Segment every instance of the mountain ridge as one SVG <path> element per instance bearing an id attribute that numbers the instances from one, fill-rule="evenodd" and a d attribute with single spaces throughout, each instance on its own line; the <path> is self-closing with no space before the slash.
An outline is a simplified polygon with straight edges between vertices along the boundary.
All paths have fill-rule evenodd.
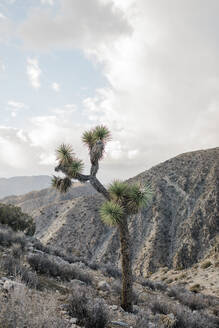
<path id="1" fill-rule="evenodd" d="M 29 192 L 35 190 L 40 190 L 44 188 L 49 187 L 51 183 L 51 177 L 47 175 L 39 175 L 35 176 L 17 176 L 9 178 L 3 178 L 5 177 L 0 178 L 0 198 L 1 198 L 14 195 L 21 195 Z"/>
<path id="2" fill-rule="evenodd" d="M 219 147 L 211 149 L 185 153 L 179 155 L 153 167 L 128 180 L 129 183 L 139 182 L 143 184 L 150 184 L 154 192 L 153 198 L 149 206 L 131 219 L 129 226 L 132 238 L 134 270 L 136 274 L 146 275 L 150 272 L 154 272 L 161 267 L 178 268 L 190 267 L 205 256 L 206 252 L 214 243 L 219 232 Z M 40 206 L 32 207 L 22 197 L 13 199 L 14 203 L 20 206 L 34 216 L 37 224 L 37 232 L 36 236 L 47 244 L 72 249 L 93 261 L 119 263 L 119 240 L 117 230 L 106 226 L 101 222 L 98 211 L 101 204 L 104 200 L 102 196 L 96 193 L 90 194 L 91 187 L 88 183 L 82 186 L 80 197 L 75 197 L 74 191 L 77 195 L 77 188 L 69 194 L 56 194 L 52 202 Z M 48 194 L 56 191 L 48 190 Z M 38 200 L 35 193 L 34 201 Z M 46 200 L 45 194 L 41 199 Z M 6 202 L 11 202 L 9 197 Z"/>

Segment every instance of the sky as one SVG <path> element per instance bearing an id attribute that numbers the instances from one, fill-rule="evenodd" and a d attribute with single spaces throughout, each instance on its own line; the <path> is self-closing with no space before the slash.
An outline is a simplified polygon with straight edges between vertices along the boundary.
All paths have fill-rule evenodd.
<path id="1" fill-rule="evenodd" d="M 108 143 L 98 176 L 105 184 L 114 179 L 127 179 L 157 164 L 181 153 L 196 150 L 217 147 L 219 142 L 219 0 L 214 0 L 65 0 L 0 0 L 0 177 L 27 175 L 53 174 L 56 163 L 55 150 L 61 143 L 71 144 L 77 156 L 85 161 L 85 173 L 89 172 L 89 159 L 87 150 L 80 140 L 83 131 L 101 124 L 106 125 L 112 133 L 112 140 Z"/>

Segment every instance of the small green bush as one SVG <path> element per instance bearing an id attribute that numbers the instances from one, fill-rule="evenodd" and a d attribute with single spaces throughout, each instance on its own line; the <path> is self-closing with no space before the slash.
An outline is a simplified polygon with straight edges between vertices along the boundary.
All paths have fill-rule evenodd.
<path id="1" fill-rule="evenodd" d="M 32 217 L 22 212 L 20 208 L 12 205 L 8 205 L 0 203 L 0 223 L 6 225 L 10 226 L 14 231 L 23 231 L 28 235 L 32 236 L 35 232 L 35 224 Z"/>

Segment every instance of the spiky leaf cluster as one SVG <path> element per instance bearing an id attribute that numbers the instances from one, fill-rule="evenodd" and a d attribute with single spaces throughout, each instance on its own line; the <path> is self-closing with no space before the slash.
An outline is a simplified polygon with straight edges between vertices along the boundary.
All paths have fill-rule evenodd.
<path id="1" fill-rule="evenodd" d="M 108 190 L 110 194 L 111 199 L 116 202 L 122 205 L 126 199 L 129 191 L 129 187 L 127 183 L 117 180 L 116 180 L 112 183 L 111 183 L 108 189 Z"/>
<path id="2" fill-rule="evenodd" d="M 139 184 L 132 184 L 134 185 L 130 185 L 129 188 L 127 196 L 127 202 L 126 207 L 128 211 L 130 214 L 134 214 L 138 213 L 139 210 L 147 206 L 150 200 L 151 200 L 152 194 L 151 188 L 148 186 L 141 187 L 141 185 Z"/>
<path id="3" fill-rule="evenodd" d="M 113 201 L 107 201 L 101 206 L 100 211 L 100 215 L 103 222 L 110 226 L 114 226 L 120 223 L 124 214 L 124 210 L 123 209 L 120 205 Z"/>
<path id="4" fill-rule="evenodd" d="M 125 214 L 127 215 L 136 214 L 139 210 L 147 205 L 152 195 L 151 190 L 148 186 L 143 188 L 138 184 L 133 184 L 131 185 L 127 183 L 117 180 L 116 180 L 109 186 L 108 190 L 110 195 L 111 201 L 104 203 L 100 211 L 101 217 L 104 222 L 108 224 L 114 225 L 120 223 L 123 215 Z M 124 213 L 121 215 L 120 220 L 115 220 L 114 211 L 118 211 L 120 210 Z"/>
<path id="5" fill-rule="evenodd" d="M 71 145 L 62 144 L 57 148 L 56 153 L 56 157 L 59 162 L 60 165 L 65 166 L 71 164 L 72 161 L 74 157 L 74 153 L 72 148 Z"/>
<path id="6" fill-rule="evenodd" d="M 83 161 L 79 159 L 75 158 L 74 158 L 71 163 L 68 167 L 67 172 L 68 177 L 72 178 L 73 179 L 77 177 L 77 174 L 81 173 L 83 171 L 84 165 Z"/>
<path id="7" fill-rule="evenodd" d="M 110 132 L 107 127 L 103 126 L 104 125 L 101 125 L 97 126 L 93 129 L 85 131 L 82 136 L 82 142 L 86 145 L 87 145 L 90 150 L 91 150 L 96 143 L 97 141 L 101 141 L 104 143 L 105 143 L 110 140 L 110 136 L 111 136 Z"/>
<path id="8" fill-rule="evenodd" d="M 62 193 L 64 193 L 70 188 L 72 183 L 70 179 L 68 177 L 62 178 L 54 176 L 53 175 L 52 182 L 52 187 L 56 188 L 58 190 Z"/>

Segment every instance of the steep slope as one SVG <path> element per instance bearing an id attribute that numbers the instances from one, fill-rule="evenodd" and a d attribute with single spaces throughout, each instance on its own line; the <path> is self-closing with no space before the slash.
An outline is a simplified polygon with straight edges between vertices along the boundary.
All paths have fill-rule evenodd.
<path id="1" fill-rule="evenodd" d="M 57 203 L 73 199 L 79 197 L 87 195 L 91 195 L 94 193 L 96 193 L 92 187 L 88 184 L 74 183 L 73 187 L 66 193 L 61 193 L 52 188 L 47 188 L 39 191 L 35 191 L 19 196 L 12 196 L 6 197 L 1 200 L 3 203 L 16 205 L 21 207 L 23 211 L 31 215 L 34 215 L 34 211 L 40 208 L 45 206 L 49 206 L 54 203 Z"/>
<path id="2" fill-rule="evenodd" d="M 180 268 L 189 267 L 204 257 L 211 245 L 215 243 L 216 237 L 219 232 L 219 147 L 214 149 L 204 150 L 182 154 L 150 169 L 129 180 L 129 183 L 138 181 L 143 184 L 150 184 L 153 190 L 153 198 L 149 207 L 130 220 L 130 228 L 133 246 L 133 260 L 136 274 L 141 274 L 145 275 L 149 272 L 155 272 L 159 267 Z M 37 222 L 37 235 L 44 243 L 66 247 L 70 247 L 93 260 L 104 262 L 119 262 L 119 241 L 116 229 L 105 227 L 99 219 L 98 210 L 103 198 L 96 194 L 76 197 L 72 194 L 50 196 L 55 192 L 48 189 L 40 199 L 33 193 L 34 199 L 30 194 L 28 200 L 23 201 L 21 196 L 18 203 L 14 197 L 13 202 L 21 206 L 23 210 L 31 211 Z M 84 185 L 85 189 L 89 186 L 89 192 L 93 189 L 88 185 Z"/>
<path id="3" fill-rule="evenodd" d="M 29 192 L 35 190 L 41 190 L 41 189 L 49 187 L 51 183 L 51 177 L 44 175 L 40 175 L 42 176 L 21 176 L 9 178 L 0 178 L 0 198 L 2 198 L 11 195 L 21 195 Z"/>

